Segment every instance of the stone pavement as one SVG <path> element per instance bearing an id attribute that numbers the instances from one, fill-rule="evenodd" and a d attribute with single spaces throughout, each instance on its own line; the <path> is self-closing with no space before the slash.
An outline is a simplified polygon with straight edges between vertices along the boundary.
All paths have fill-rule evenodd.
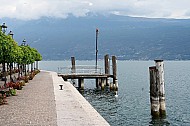
<path id="1" fill-rule="evenodd" d="M 0 105 L 0 126 L 110 126 L 105 120 L 85 99 L 69 82 L 64 82 L 62 78 L 58 77 L 56 73 L 54 72 L 41 71 L 38 75 L 23 88 L 23 90 L 17 91 L 17 96 L 7 97 L 8 105 Z M 59 90 L 59 84 L 63 85 L 63 90 Z"/>
<path id="2" fill-rule="evenodd" d="M 56 73 L 51 73 L 53 78 L 54 90 L 56 102 L 57 116 L 57 122 L 58 126 L 109 126 L 109 125 L 105 119 L 93 108 L 90 104 L 77 90 L 72 84 L 68 82 L 64 82 L 62 78 L 59 77 L 58 78 Z M 63 84 L 63 90 L 59 90 L 59 89 L 58 85 L 62 84 Z"/>
<path id="3" fill-rule="evenodd" d="M 57 125 L 56 118 L 56 108 L 54 94 L 53 87 L 52 82 L 53 84 L 52 77 L 49 73 L 45 72 L 41 72 L 31 81 L 21 90 L 17 91 L 17 96 L 12 96 L 7 98 L 8 104 L 9 105 L 1 105 L 0 108 L 0 126 L 55 126 Z"/>

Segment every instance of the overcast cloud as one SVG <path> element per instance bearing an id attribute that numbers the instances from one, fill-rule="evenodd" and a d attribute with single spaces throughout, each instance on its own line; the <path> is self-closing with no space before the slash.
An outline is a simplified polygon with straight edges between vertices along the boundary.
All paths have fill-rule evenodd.
<path id="1" fill-rule="evenodd" d="M 175 18 L 179 19 L 190 18 L 190 0 L 1 0 L 0 3 L 0 16 L 1 18 L 6 17 L 19 19 L 24 20 L 38 19 L 42 17 L 64 18 L 68 18 L 66 17 L 71 14 L 77 17 L 85 16 L 89 14 L 89 13 L 98 14 L 105 14 L 103 15 L 112 14 L 130 16 L 138 17 L 161 18 Z"/>

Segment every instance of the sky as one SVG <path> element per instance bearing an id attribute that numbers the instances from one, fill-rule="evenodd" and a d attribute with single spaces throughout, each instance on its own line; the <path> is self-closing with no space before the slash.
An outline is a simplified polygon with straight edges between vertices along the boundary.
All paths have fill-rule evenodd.
<path id="1" fill-rule="evenodd" d="M 13 18 L 21 20 L 34 20 L 42 18 L 40 17 L 63 18 L 67 18 L 69 14 L 78 17 L 82 17 L 86 16 L 90 14 L 98 15 L 100 14 L 105 15 L 109 15 L 111 14 L 129 16 L 136 17 L 159 18 L 166 18 L 185 19 L 189 19 L 190 17 L 190 0 L 0 0 L 0 18 Z"/>

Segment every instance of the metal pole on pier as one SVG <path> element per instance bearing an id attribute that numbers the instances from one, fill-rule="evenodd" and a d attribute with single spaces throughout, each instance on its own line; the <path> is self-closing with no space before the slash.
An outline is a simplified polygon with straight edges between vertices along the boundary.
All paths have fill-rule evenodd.
<path id="1" fill-rule="evenodd" d="M 96 28 L 96 51 L 95 49 L 96 53 L 96 71 L 97 69 L 98 61 L 97 63 L 98 57 L 98 36 L 99 30 L 100 29 Z"/>

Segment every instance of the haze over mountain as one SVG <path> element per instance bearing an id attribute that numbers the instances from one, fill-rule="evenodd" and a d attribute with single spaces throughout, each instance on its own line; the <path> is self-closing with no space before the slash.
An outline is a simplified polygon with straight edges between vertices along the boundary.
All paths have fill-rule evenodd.
<path id="1" fill-rule="evenodd" d="M 106 16 L 100 15 L 90 15 L 83 17 L 76 17 L 69 15 L 67 19 L 55 18 L 51 18 L 45 17 L 35 20 L 22 20 L 7 18 L 0 19 L 1 23 L 5 22 L 8 26 L 9 30 L 13 30 L 14 34 L 14 39 L 21 44 L 22 40 L 25 38 L 30 46 L 37 48 L 42 55 L 44 60 L 59 60 L 70 59 L 71 56 L 75 56 L 77 60 L 78 59 L 89 59 L 87 60 L 95 59 L 95 32 L 96 28 L 99 28 L 98 45 L 99 54 L 98 58 L 102 59 L 105 54 L 116 55 L 118 59 L 135 60 L 150 60 L 154 59 L 175 60 L 190 60 L 190 19 L 163 19 L 138 18 L 126 16 L 112 15 L 111 14 Z"/>

